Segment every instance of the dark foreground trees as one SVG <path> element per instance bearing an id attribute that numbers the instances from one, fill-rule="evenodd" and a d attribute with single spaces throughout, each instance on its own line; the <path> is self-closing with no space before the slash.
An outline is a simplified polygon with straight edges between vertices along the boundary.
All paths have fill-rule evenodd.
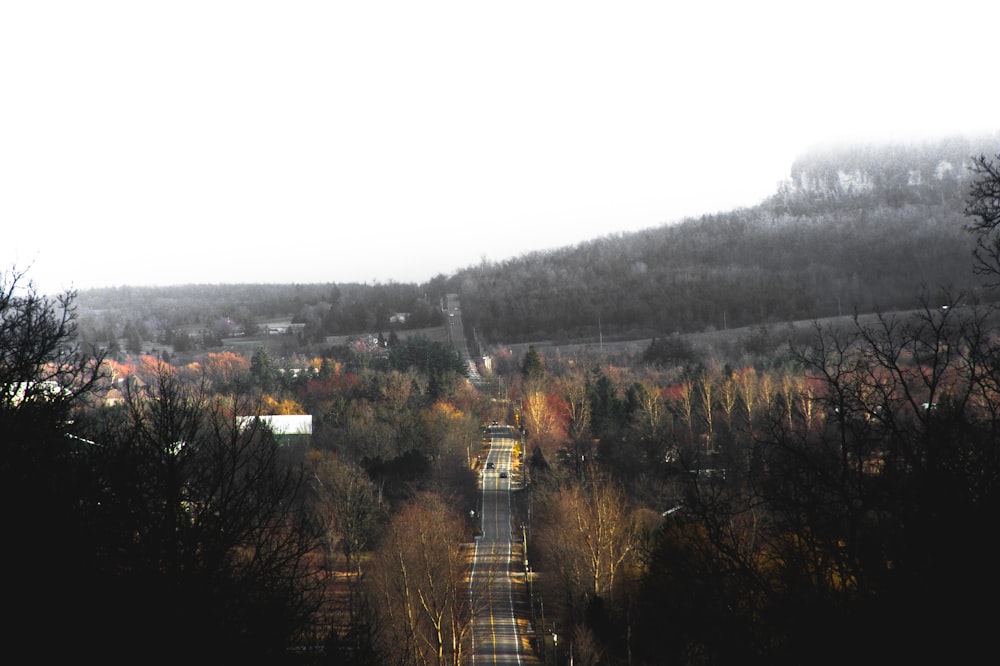
<path id="1" fill-rule="evenodd" d="M 74 344 L 75 320 L 72 292 L 53 299 L 39 294 L 23 273 L 15 269 L 0 274 L 0 520 L 5 538 L 0 553 L 0 573 L 5 579 L 2 601 L 5 611 L 0 656 L 52 646 L 77 614 L 64 612 L 67 600 L 76 597 L 77 567 L 75 544 L 86 532 L 79 519 L 81 498 L 92 492 L 97 479 L 80 472 L 87 445 L 75 435 L 74 407 L 99 378 L 98 362 Z"/>
<path id="2" fill-rule="evenodd" d="M 405 504 L 390 523 L 385 540 L 373 559 L 368 571 L 366 590 L 371 603 L 373 625 L 377 627 L 373 639 L 382 664 L 455 666 L 468 662 L 464 650 L 472 628 L 473 598 L 477 594 L 468 588 L 468 559 L 460 547 L 465 532 L 464 523 L 455 511 L 436 493 L 422 493 Z"/>
<path id="3" fill-rule="evenodd" d="M 996 155 L 996 160 L 980 155 L 972 160 L 972 168 L 975 178 L 970 190 L 966 213 L 972 220 L 966 228 L 977 237 L 977 246 L 974 254 L 976 262 L 974 268 L 977 273 L 986 277 L 993 287 L 1000 286 L 1000 155 Z"/>
<path id="4" fill-rule="evenodd" d="M 314 557 L 319 530 L 305 506 L 306 488 L 300 468 L 259 420 L 242 421 L 239 416 L 259 413 L 248 397 L 208 395 L 203 385 L 178 377 L 174 369 L 160 363 L 147 384 L 128 383 L 124 404 L 98 412 L 98 420 L 91 425 L 91 468 L 101 476 L 101 486 L 83 515 L 91 524 L 88 552 L 108 618 L 110 633 L 94 630 L 113 645 L 141 650 L 155 646 L 156 653 L 180 659 L 265 659 L 271 664 L 284 660 L 291 645 L 315 643 L 317 637 L 307 633 L 322 599 L 320 559 Z"/>
<path id="5" fill-rule="evenodd" d="M 845 331 L 818 328 L 816 344 L 796 354 L 801 370 L 814 387 L 809 401 L 777 398 L 761 406 L 753 440 L 737 439 L 738 454 L 730 451 L 727 478 L 692 476 L 682 510 L 668 515 L 648 559 L 644 584 L 634 610 L 633 663 L 843 663 L 850 660 L 967 662 L 991 644 L 991 621 L 984 611 L 1000 593 L 1000 577 L 993 562 L 992 525 L 1000 503 L 1000 375 L 997 370 L 996 312 L 975 306 L 943 309 L 929 305 L 916 315 L 885 316 Z"/>
<path id="6" fill-rule="evenodd" d="M 152 382 L 128 384 L 125 403 L 112 408 L 83 402 L 101 378 L 98 360 L 74 347 L 73 294 L 53 300 L 38 295 L 19 273 L 0 279 L 0 516 L 5 536 L 0 565 L 5 580 L 3 602 L 6 612 L 0 656 L 48 663 L 99 660 L 104 663 L 283 663 L 295 642 L 311 642 L 312 613 L 321 600 L 311 557 L 316 531 L 301 508 L 303 484 L 295 462 L 283 459 L 274 437 L 257 422 L 242 427 L 236 416 L 255 413 L 252 405 L 208 395 L 203 386 L 182 380 L 164 364 L 157 367 Z"/>

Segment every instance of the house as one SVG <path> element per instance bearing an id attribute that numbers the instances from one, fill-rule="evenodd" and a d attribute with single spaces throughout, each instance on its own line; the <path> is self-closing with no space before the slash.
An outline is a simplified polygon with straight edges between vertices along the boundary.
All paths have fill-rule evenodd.
<path id="1" fill-rule="evenodd" d="M 267 323 L 269 324 L 264 324 L 262 328 L 264 335 L 268 336 L 275 335 L 286 335 L 302 333 L 305 327 L 305 323 Z"/>
<path id="2" fill-rule="evenodd" d="M 104 396 L 104 405 L 110 407 L 111 407 L 124 403 L 124 396 L 121 390 L 114 388 L 110 388 Z"/>

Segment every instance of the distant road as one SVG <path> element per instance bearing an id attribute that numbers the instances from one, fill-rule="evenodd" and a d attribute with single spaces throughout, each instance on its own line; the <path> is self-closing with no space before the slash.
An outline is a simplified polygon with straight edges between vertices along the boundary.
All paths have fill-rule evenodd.
<path id="1" fill-rule="evenodd" d="M 496 664 L 523 665 L 537 662 L 522 653 L 522 639 L 519 629 L 513 577 L 511 489 L 513 448 L 517 440 L 514 428 L 501 426 L 492 428 L 490 451 L 483 467 L 481 478 L 482 497 L 480 513 L 482 536 L 477 538 L 474 548 L 470 582 L 470 593 L 475 616 L 473 621 L 472 642 L 472 664 Z"/>
<path id="2" fill-rule="evenodd" d="M 445 306 L 446 332 L 449 340 L 461 357 L 467 363 L 469 380 L 477 386 L 482 382 L 476 366 L 472 359 L 469 351 L 463 326 L 460 303 L 460 298 L 458 294 L 451 293 L 446 295 Z"/>

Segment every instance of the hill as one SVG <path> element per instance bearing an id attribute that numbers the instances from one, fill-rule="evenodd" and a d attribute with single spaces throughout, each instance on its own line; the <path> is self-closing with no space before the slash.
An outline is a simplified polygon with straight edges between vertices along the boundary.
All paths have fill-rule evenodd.
<path id="1" fill-rule="evenodd" d="M 491 347 L 545 340 L 557 343 L 638 340 L 684 334 L 780 325 L 859 312 L 911 309 L 923 300 L 989 299 L 972 270 L 974 239 L 966 230 L 965 201 L 972 178 L 967 168 L 973 156 L 1000 151 L 1000 136 L 946 138 L 922 143 L 848 146 L 806 154 L 792 165 L 790 179 L 760 205 L 630 233 L 614 234 L 557 250 L 533 253 L 501 262 L 483 263 L 423 284 L 192 285 L 168 288 L 126 288 L 80 292 L 81 338 L 92 343 L 136 347 L 137 340 L 171 344 L 178 341 L 192 349 L 219 347 L 225 339 L 252 333 L 262 322 L 284 319 L 297 325 L 295 348 L 319 349 L 344 336 L 441 327 L 446 293 L 460 293 L 470 349 L 474 355 Z"/>
<path id="2" fill-rule="evenodd" d="M 628 234 L 613 235 L 556 251 L 530 254 L 504 263 L 472 267 L 457 276 L 468 322 L 474 323 L 482 340 L 509 343 L 545 339 L 568 341 L 580 338 L 622 339 L 779 323 L 863 312 L 916 308 L 924 295 L 932 298 L 983 297 L 980 285 L 972 270 L 973 238 L 966 232 L 965 197 L 971 181 L 967 166 L 973 155 L 992 153 L 1000 143 L 993 137 L 975 141 L 955 138 L 927 144 L 850 147 L 802 157 L 792 168 L 793 178 L 761 205 Z"/>

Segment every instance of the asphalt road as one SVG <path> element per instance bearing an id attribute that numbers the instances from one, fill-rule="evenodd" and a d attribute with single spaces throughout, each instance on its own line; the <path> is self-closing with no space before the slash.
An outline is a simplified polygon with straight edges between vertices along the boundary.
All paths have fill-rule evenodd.
<path id="1" fill-rule="evenodd" d="M 482 383 L 475 364 L 472 360 L 466 340 L 460 304 L 459 294 L 448 294 L 446 298 L 445 312 L 447 321 L 445 327 L 448 340 L 456 350 L 467 366 L 469 379 L 476 387 Z"/>
<path id="2" fill-rule="evenodd" d="M 475 615 L 473 623 L 472 642 L 472 664 L 489 664 L 520 665 L 525 663 L 517 622 L 512 575 L 512 545 L 513 541 L 511 511 L 511 462 L 513 446 L 517 440 L 511 428 L 509 437 L 492 436 L 490 451 L 482 472 L 480 513 L 482 534 L 475 542 L 470 582 L 470 594 Z"/>

